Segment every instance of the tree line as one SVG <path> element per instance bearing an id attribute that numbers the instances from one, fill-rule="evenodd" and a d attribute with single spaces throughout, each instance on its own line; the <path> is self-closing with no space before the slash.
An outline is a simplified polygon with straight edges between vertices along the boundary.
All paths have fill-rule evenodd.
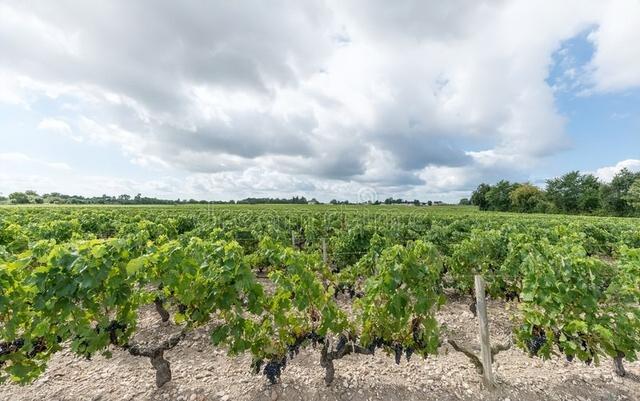
<path id="1" fill-rule="evenodd" d="M 578 171 L 573 171 L 556 178 L 547 180 L 545 188 L 542 189 L 529 183 L 513 183 L 503 179 L 494 185 L 483 183 L 478 186 L 469 200 L 463 199 L 461 203 L 469 202 L 474 205 L 478 206 L 480 210 L 521 212 L 526 213 L 555 213 L 578 214 L 591 214 L 617 216 L 640 216 L 640 172 L 634 173 L 625 168 L 618 172 L 609 183 L 602 182 L 592 174 L 582 174 Z"/>
<path id="2" fill-rule="evenodd" d="M 80 205 L 85 204 L 108 205 L 157 205 L 190 204 L 297 204 L 320 203 L 315 199 L 307 200 L 303 195 L 302 197 L 294 196 L 289 199 L 281 198 L 247 198 L 240 200 L 231 200 L 227 201 L 215 200 L 214 201 L 190 199 L 178 199 L 174 200 L 143 196 L 140 194 L 133 196 L 127 194 L 123 194 L 116 196 L 105 195 L 93 197 L 86 197 L 79 195 L 68 195 L 55 192 L 41 195 L 31 189 L 23 192 L 13 192 L 6 197 L 0 195 L 0 204 L 4 203 L 15 204 L 65 204 Z"/>

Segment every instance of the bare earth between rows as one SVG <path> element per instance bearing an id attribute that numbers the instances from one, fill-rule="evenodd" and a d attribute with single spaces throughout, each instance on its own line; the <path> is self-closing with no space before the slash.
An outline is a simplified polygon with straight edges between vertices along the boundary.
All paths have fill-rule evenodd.
<path id="1" fill-rule="evenodd" d="M 289 362 L 279 384 L 269 386 L 265 377 L 250 373 L 250 356 L 228 357 L 225 351 L 210 344 L 207 326 L 192 332 L 175 348 L 166 352 L 165 357 L 171 362 L 173 380 L 158 390 L 155 385 L 155 373 L 147 358 L 135 357 L 124 351 L 114 350 L 112 359 L 96 356 L 90 361 L 75 356 L 66 349 L 52 358 L 45 374 L 29 386 L 0 385 L 0 401 L 41 400 L 169 400 L 173 401 L 234 400 L 403 400 L 489 400 L 512 401 L 545 400 L 640 400 L 640 362 L 626 363 L 627 377 L 622 378 L 615 376 L 611 360 L 602 360 L 599 366 L 587 366 L 577 360 L 570 363 L 560 358 L 545 361 L 530 357 L 521 350 L 513 348 L 497 355 L 494 366 L 499 385 L 495 391 L 484 390 L 481 378 L 467 358 L 447 345 L 442 346 L 438 355 L 424 359 L 414 356 L 409 363 L 404 358 L 399 366 L 394 363 L 394 358 L 379 350 L 374 356 L 350 355 L 336 362 L 336 379 L 328 388 L 323 381 L 324 370 L 320 365 L 320 352 L 309 347 Z M 478 344 L 478 324 L 469 310 L 468 300 L 448 302 L 438 314 L 439 321 L 446 325 L 452 338 L 469 345 Z M 152 307 L 146 307 L 141 312 L 137 341 L 150 341 L 165 338 L 178 329 L 170 323 L 162 323 Z M 488 301 L 492 343 L 504 341 L 511 331 L 510 308 L 514 307 L 498 301 Z"/>

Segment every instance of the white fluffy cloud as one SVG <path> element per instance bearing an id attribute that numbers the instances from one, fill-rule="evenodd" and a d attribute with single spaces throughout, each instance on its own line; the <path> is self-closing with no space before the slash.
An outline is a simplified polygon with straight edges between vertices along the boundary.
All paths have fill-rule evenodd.
<path id="1" fill-rule="evenodd" d="M 597 169 L 594 173 L 594 175 L 604 182 L 610 182 L 616 174 L 620 171 L 625 168 L 632 172 L 640 172 L 640 160 L 636 159 L 629 159 L 619 162 L 613 166 L 608 166 Z"/>
<path id="2" fill-rule="evenodd" d="M 258 1 L 224 2 L 119 1 L 95 3 L 68 0 L 54 3 L 44 1 L 0 4 L 0 101 L 30 107 L 43 97 L 73 113 L 44 116 L 37 127 L 82 142 L 116 145 L 134 164 L 167 172 L 178 171 L 191 177 L 186 184 L 156 182 L 149 187 L 206 194 L 283 193 L 301 191 L 355 194 L 364 186 L 386 193 L 432 193 L 447 196 L 471 189 L 478 181 L 500 177 L 526 178 L 528 170 L 546 158 L 571 146 L 564 129 L 565 119 L 554 106 L 554 92 L 546 81 L 552 54 L 566 40 L 591 27 L 596 53 L 587 70 L 594 90 L 622 90 L 640 84 L 640 50 L 632 46 L 634 38 L 640 37 L 639 2 L 632 0 L 602 2 L 458 1 L 445 2 L 401 1 L 262 2 Z"/>
<path id="3" fill-rule="evenodd" d="M 640 3 L 636 0 L 619 0 L 611 2 L 603 11 L 602 22 L 590 35 L 590 39 L 597 50 L 589 66 L 592 70 L 594 84 L 598 90 L 607 91 L 625 90 L 631 87 L 640 87 L 640 47 L 636 44 L 640 36 Z"/>

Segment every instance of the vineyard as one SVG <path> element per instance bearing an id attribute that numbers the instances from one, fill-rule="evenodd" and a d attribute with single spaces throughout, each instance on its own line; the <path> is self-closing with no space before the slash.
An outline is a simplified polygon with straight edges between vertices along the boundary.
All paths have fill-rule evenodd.
<path id="1" fill-rule="evenodd" d="M 385 357 L 389 364 L 415 366 L 428 360 L 437 364 L 445 349 L 482 379 L 504 352 L 519 350 L 533 361 L 562 360 L 571 367 L 605 367 L 624 381 L 639 382 L 637 357 L 640 350 L 640 219 L 538 215 L 479 212 L 472 208 L 431 207 L 279 206 L 82 207 L 0 207 L 0 384 L 0 395 L 41 378 L 57 354 L 72 353 L 80 364 L 124 354 L 143 361 L 154 375 L 156 388 L 170 387 L 175 375 L 169 353 L 187 339 L 205 334 L 211 348 L 247 362 L 245 368 L 261 379 L 265 390 L 280 387 L 299 357 L 311 358 L 326 390 L 336 386 L 341 376 L 341 361 Z M 478 319 L 486 312 L 485 301 L 501 307 L 500 317 L 511 322 L 503 338 L 491 338 L 488 360 L 483 360 L 476 337 L 467 342 L 440 318 L 442 311 L 464 303 L 466 325 L 478 334 Z M 140 340 L 139 332 L 150 312 L 167 329 L 149 341 Z M 483 381 L 482 388 L 499 392 L 506 380 L 498 374 L 494 381 Z M 487 296 L 476 297 L 479 279 Z M 379 371 L 362 372 L 373 380 Z M 489 307 L 489 320 L 497 318 Z"/>

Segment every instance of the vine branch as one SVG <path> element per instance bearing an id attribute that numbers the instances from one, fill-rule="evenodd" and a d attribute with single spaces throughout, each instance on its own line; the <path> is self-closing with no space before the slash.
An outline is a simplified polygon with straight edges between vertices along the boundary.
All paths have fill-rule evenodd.
<path id="1" fill-rule="evenodd" d="M 325 377 L 324 379 L 327 386 L 333 382 L 335 375 L 335 370 L 333 362 L 335 360 L 343 358 L 345 356 L 353 353 L 367 355 L 373 355 L 374 351 L 368 349 L 360 346 L 352 342 L 347 343 L 340 351 L 332 349 L 329 352 L 331 345 L 329 340 L 326 338 L 321 351 L 321 356 L 320 363 L 323 368 L 325 368 Z"/>
<path id="2" fill-rule="evenodd" d="M 472 349 L 459 344 L 454 340 L 449 338 L 448 342 L 454 349 L 454 350 L 462 353 L 467 356 L 476 368 L 477 373 L 482 375 L 484 371 L 482 363 L 480 359 Z M 509 350 L 513 344 L 510 338 L 506 343 L 496 345 L 491 347 L 491 358 L 493 364 L 494 358 L 497 354 L 503 351 Z"/>
<path id="3" fill-rule="evenodd" d="M 186 334 L 186 330 L 182 329 L 179 333 L 175 333 L 167 339 L 158 344 L 152 346 L 139 344 L 128 344 L 124 346 L 132 356 L 141 356 L 150 358 L 151 365 L 153 366 L 156 371 L 156 384 L 158 389 L 171 380 L 170 362 L 164 359 L 164 352 L 173 348 L 179 344 Z"/>

